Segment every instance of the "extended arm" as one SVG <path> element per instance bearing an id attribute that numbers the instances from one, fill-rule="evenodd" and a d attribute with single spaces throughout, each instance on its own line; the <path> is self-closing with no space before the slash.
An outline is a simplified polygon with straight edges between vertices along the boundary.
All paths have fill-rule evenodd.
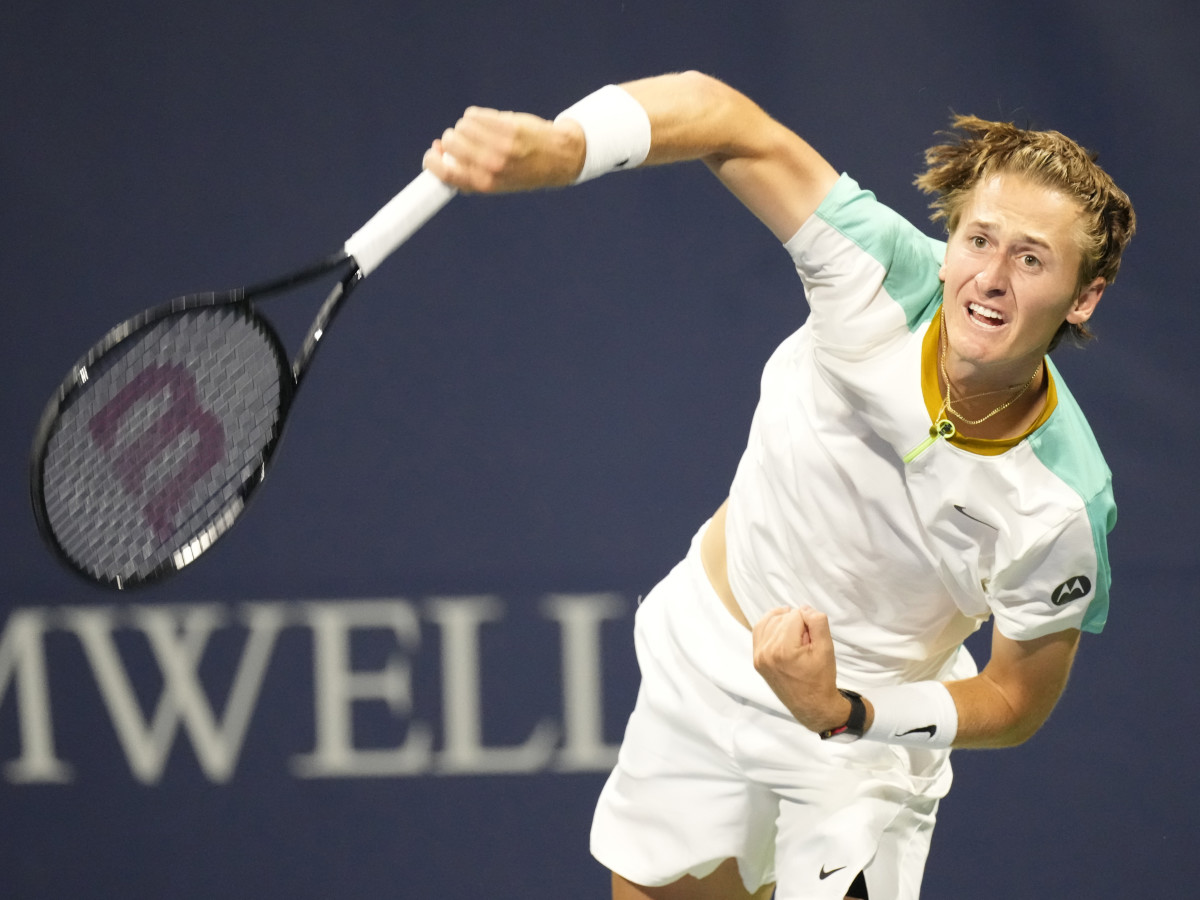
<path id="1" fill-rule="evenodd" d="M 953 747 L 989 748 L 1014 746 L 1030 738 L 1047 719 L 1064 690 L 1080 636 L 1078 629 L 1070 629 L 1032 640 L 1015 641 L 994 630 L 990 661 L 977 676 L 945 684 L 957 713 L 957 731 Z M 840 726 L 849 716 L 850 702 L 837 692 L 833 647 L 827 617 L 811 608 L 771 610 L 754 627 L 754 660 L 756 668 L 796 718 L 809 729 L 819 732 Z M 864 691 L 867 734 L 883 741 L 899 735 L 872 734 L 876 714 L 870 691 Z M 921 732 L 925 719 L 913 719 L 914 730 Z"/>
<path id="2" fill-rule="evenodd" d="M 739 92 L 710 77 L 693 71 L 634 81 L 621 86 L 643 106 L 651 122 L 651 144 L 646 166 L 701 159 L 780 240 L 787 240 L 815 209 L 836 180 L 837 173 L 812 147 Z M 581 127 L 569 118 L 555 123 L 532 115 L 473 107 L 429 149 L 424 165 L 444 181 L 464 191 L 507 192 L 570 185 L 584 165 L 585 141 Z"/>

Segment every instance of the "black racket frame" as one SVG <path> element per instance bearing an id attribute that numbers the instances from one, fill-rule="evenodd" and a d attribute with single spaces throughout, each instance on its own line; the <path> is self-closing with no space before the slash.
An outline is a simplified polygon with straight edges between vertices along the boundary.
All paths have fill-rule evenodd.
<path id="1" fill-rule="evenodd" d="M 122 590 L 152 584 L 188 565 L 231 527 L 262 483 L 281 440 L 294 397 L 329 326 L 363 275 L 353 257 L 343 250 L 306 267 L 270 281 L 231 290 L 186 294 L 144 311 L 113 327 L 75 363 L 44 409 L 36 429 L 30 457 L 30 483 L 31 499 L 38 530 L 54 554 L 67 568 L 91 583 Z M 43 491 L 45 457 L 63 410 L 72 403 L 77 393 L 86 388 L 90 371 L 112 353 L 120 352 L 122 345 L 165 320 L 193 310 L 221 306 L 234 307 L 268 339 L 279 369 L 279 414 L 274 433 L 263 449 L 260 463 L 234 496 L 183 549 L 147 573 L 131 578 L 105 578 L 85 569 L 64 550 L 51 525 Z M 340 278 L 320 307 L 295 357 L 289 361 L 287 350 L 274 325 L 253 306 L 257 302 L 323 278 L 337 271 Z M 192 554 L 183 551 L 198 546 Z"/>

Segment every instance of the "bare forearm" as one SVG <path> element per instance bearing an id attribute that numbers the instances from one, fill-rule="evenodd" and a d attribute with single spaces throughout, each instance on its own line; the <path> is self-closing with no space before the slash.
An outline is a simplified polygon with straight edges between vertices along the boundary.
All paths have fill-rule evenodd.
<path id="1" fill-rule="evenodd" d="M 626 83 L 621 86 L 645 108 L 652 125 L 652 146 L 645 164 L 660 164 L 699 159 L 715 162 L 731 157 L 757 154 L 764 126 L 769 120 L 764 111 L 744 95 L 721 82 L 699 72 L 683 72 L 652 77 Z"/>
<path id="2" fill-rule="evenodd" d="M 952 746 L 961 749 L 1001 748 L 1019 745 L 1030 738 L 1044 723 L 1053 706 L 1053 702 L 1043 708 L 1019 704 L 998 684 L 982 674 L 970 679 L 945 683 L 957 713 L 957 730 Z M 865 729 L 869 732 L 875 724 L 875 706 L 868 691 L 863 699 L 866 707 Z"/>
<path id="3" fill-rule="evenodd" d="M 1002 748 L 1019 745 L 1033 736 L 1045 722 L 1053 708 L 1061 689 L 1048 685 L 1035 692 L 1026 692 L 995 681 L 986 672 L 972 678 L 944 684 L 956 714 L 956 729 L 951 746 L 964 749 Z M 819 711 L 808 711 L 806 724 L 816 721 L 845 721 L 844 714 L 848 705 L 842 697 L 826 692 L 826 702 Z M 876 723 L 876 706 L 868 690 L 863 697 L 866 713 L 864 729 L 870 736 Z M 936 730 L 925 723 L 924 718 L 908 723 L 914 732 L 928 732 L 931 739 Z M 875 740 L 887 740 L 902 736 L 906 731 L 902 729 L 895 734 L 875 731 Z M 931 714 L 930 723 L 936 719 Z"/>
<path id="4" fill-rule="evenodd" d="M 969 679 L 946 684 L 959 713 L 959 730 L 955 743 L 956 747 L 977 749 L 1016 746 L 1031 737 L 1044 722 L 1050 710 L 1039 711 L 1019 706 L 1002 687 L 983 675 Z"/>
<path id="5" fill-rule="evenodd" d="M 621 86 L 643 108 L 650 127 L 649 148 L 644 164 L 652 165 L 702 159 L 733 193 L 782 240 L 790 236 L 815 209 L 834 182 L 838 174 L 802 139 L 775 121 L 745 95 L 714 79 L 694 71 L 637 80 Z M 490 193 L 566 186 L 578 179 L 589 151 L 585 131 L 569 110 L 555 122 L 532 115 L 472 107 L 435 142 L 425 157 L 425 167 L 459 190 Z"/>
<path id="6" fill-rule="evenodd" d="M 991 660 L 978 676 L 946 684 L 958 710 L 959 729 L 955 747 L 988 748 L 1014 746 L 1027 740 L 1045 723 L 1065 688 L 1080 636 L 1078 630 L 1070 629 L 1031 640 L 1015 641 L 1004 637 L 998 630 L 994 632 Z"/>
<path id="7" fill-rule="evenodd" d="M 702 160 L 740 200 L 783 241 L 814 211 L 837 178 L 837 172 L 803 139 L 775 120 L 745 95 L 713 78 L 697 72 L 685 72 L 631 82 L 622 86 L 646 108 L 652 124 L 652 142 L 647 164 L 658 164 L 694 159 Z"/>
<path id="8" fill-rule="evenodd" d="M 995 681 L 985 672 L 973 678 L 946 684 L 959 712 L 959 732 L 954 746 L 964 748 L 999 748 L 1019 745 L 1033 736 L 1048 719 L 1066 684 L 1066 672 L 1061 678 L 1042 684 L 1039 691 L 1026 691 Z"/>

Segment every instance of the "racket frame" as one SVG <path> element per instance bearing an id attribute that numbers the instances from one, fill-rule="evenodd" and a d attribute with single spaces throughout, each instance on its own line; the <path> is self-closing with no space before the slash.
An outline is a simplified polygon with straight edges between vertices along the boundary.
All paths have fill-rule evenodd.
<path id="1" fill-rule="evenodd" d="M 246 288 L 184 295 L 142 312 L 114 327 L 74 364 L 47 404 L 35 432 L 30 465 L 31 499 L 39 532 L 63 565 L 93 584 L 122 589 L 151 584 L 189 565 L 233 525 L 264 478 L 281 440 L 293 399 L 332 321 L 356 286 L 458 193 L 424 170 L 352 235 L 338 252 L 282 277 Z M 169 318 L 198 308 L 235 306 L 266 336 L 279 368 L 279 412 L 274 432 L 263 448 L 260 462 L 236 493 L 204 527 L 169 558 L 149 572 L 130 578 L 105 578 L 85 569 L 69 555 L 55 534 L 43 494 L 46 455 L 61 414 L 88 382 L 90 370 L 126 341 Z M 334 273 L 340 277 L 318 311 L 295 357 L 289 362 L 285 346 L 272 324 L 253 307 L 256 302 Z"/>
<path id="2" fill-rule="evenodd" d="M 186 294 L 140 313 L 112 328 L 73 365 L 45 408 L 36 429 L 30 460 L 30 487 L 32 507 L 39 532 L 60 562 L 92 583 L 122 589 L 151 584 L 190 564 L 232 526 L 264 479 L 283 435 L 287 416 L 303 375 L 311 364 L 325 331 L 362 277 L 356 262 L 343 250 L 312 265 L 276 279 L 251 286 L 223 291 Z M 129 340 L 169 319 L 195 310 L 232 306 L 264 336 L 278 367 L 279 407 L 275 431 L 262 449 L 261 459 L 249 477 L 200 532 L 150 572 L 130 578 L 116 576 L 107 579 L 84 567 L 67 552 L 53 530 L 43 490 L 46 455 L 63 411 L 88 384 L 92 372 L 111 352 L 118 352 Z M 289 359 L 286 347 L 274 325 L 254 307 L 256 302 L 340 271 L 340 278 L 320 308 L 295 358 Z"/>

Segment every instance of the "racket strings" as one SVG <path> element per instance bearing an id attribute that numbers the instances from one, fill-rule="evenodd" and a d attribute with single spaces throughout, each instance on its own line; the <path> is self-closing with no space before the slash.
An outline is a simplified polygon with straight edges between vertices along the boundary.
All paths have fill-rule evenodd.
<path id="1" fill-rule="evenodd" d="M 83 384 L 62 407 L 44 455 L 42 489 L 46 520 L 62 552 L 78 568 L 101 581 L 128 583 L 143 579 L 166 567 L 180 567 L 229 527 L 243 503 L 246 491 L 260 478 L 266 457 L 277 438 L 286 397 L 281 382 L 283 366 L 275 340 L 263 323 L 240 307 L 218 306 L 182 311 L 151 325 L 80 374 Z"/>

